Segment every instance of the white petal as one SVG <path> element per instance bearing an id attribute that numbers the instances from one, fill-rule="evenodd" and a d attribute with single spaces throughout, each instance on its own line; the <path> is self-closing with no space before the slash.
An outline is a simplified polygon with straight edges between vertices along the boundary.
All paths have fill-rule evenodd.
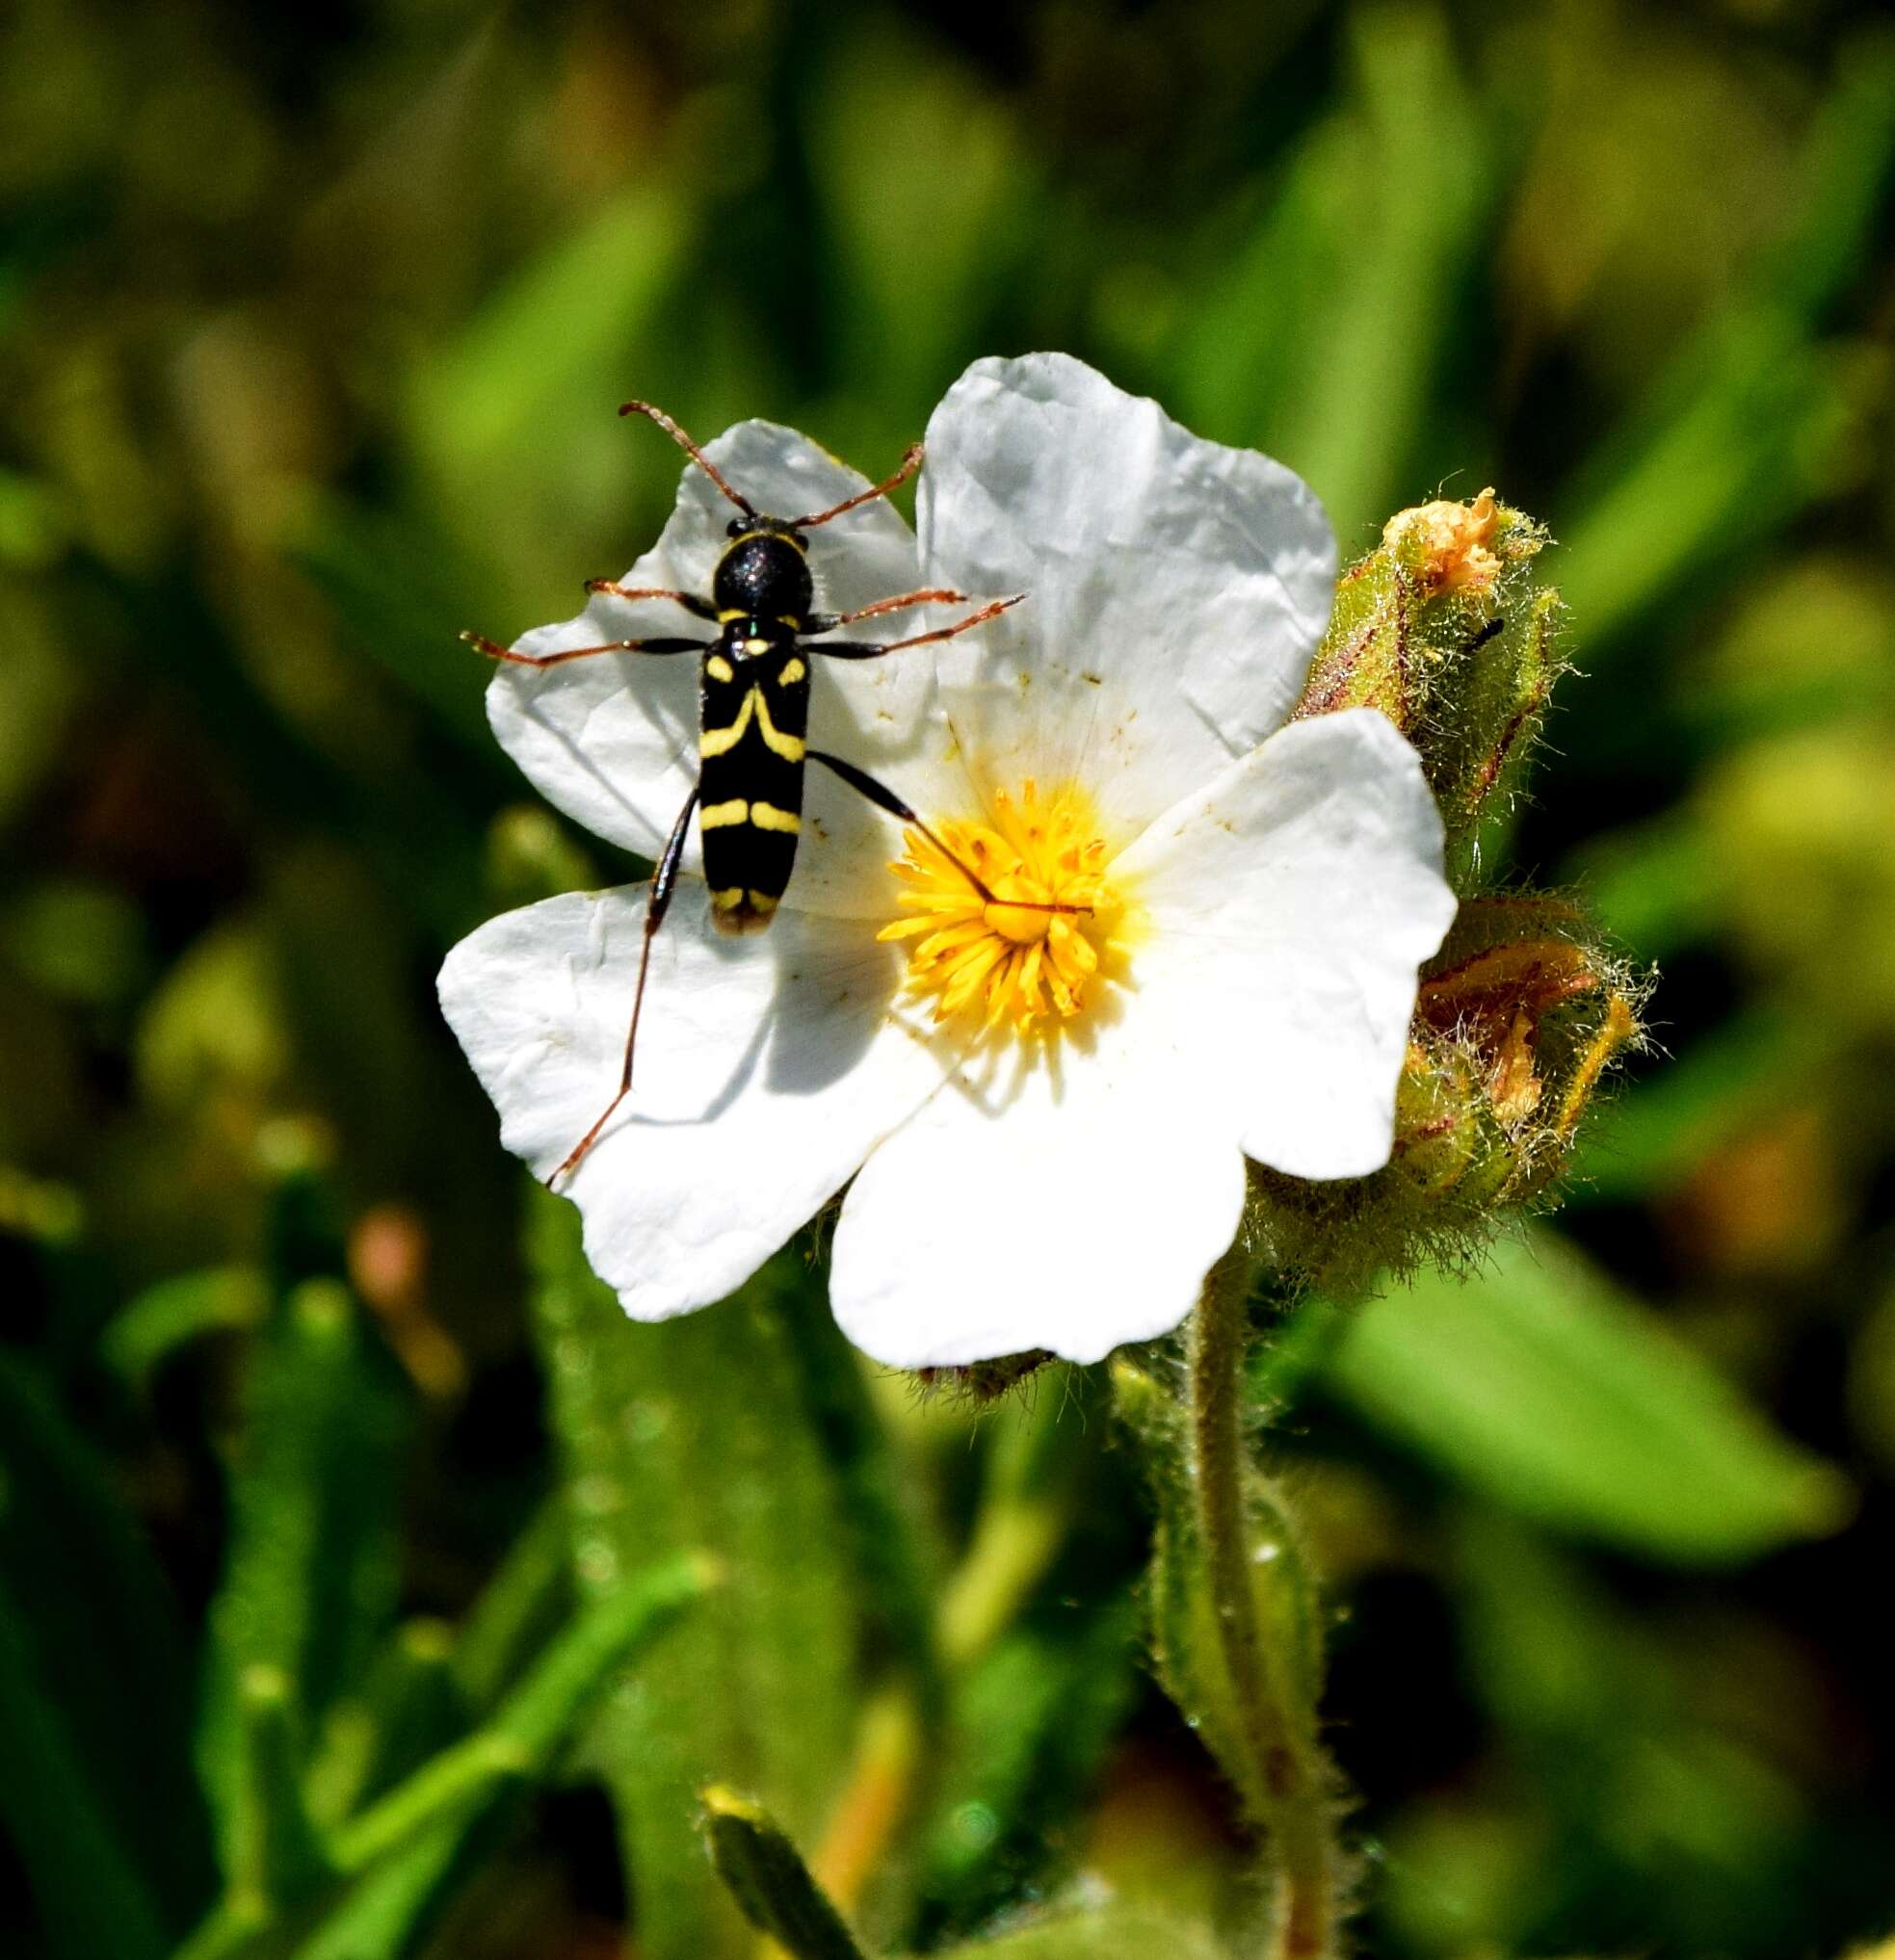
<path id="1" fill-rule="evenodd" d="M 950 1366 L 1042 1346 L 1075 1362 L 1096 1361 L 1118 1346 L 1172 1329 L 1197 1303 L 1204 1274 L 1234 1238 L 1246 1183 L 1235 1137 L 1199 1121 L 1174 1069 L 1175 1053 L 1131 1011 L 1059 1044 L 1057 1067 L 1010 1050 L 987 1072 L 971 1065 L 955 1074 L 916 1116 L 875 1151 L 848 1193 L 834 1239 L 830 1299 L 838 1322 L 856 1346 L 892 1367 Z"/>
<path id="2" fill-rule="evenodd" d="M 595 833 L 648 857 L 657 856 L 696 779 L 698 664 L 693 655 L 606 654 L 540 670 L 504 664 L 488 686 L 488 715 L 497 738 L 543 796 Z M 965 797 L 964 781 L 927 712 L 934 693 L 930 648 L 865 662 L 816 662 L 810 742 L 883 777 L 918 808 Z M 887 905 L 884 861 L 899 849 L 899 827 L 818 767 L 809 773 L 803 848 L 787 900 L 788 904 L 865 916 Z M 706 445 L 710 457 L 759 510 L 794 516 L 815 511 L 865 488 L 868 481 L 793 431 L 749 421 Z M 887 500 L 877 500 L 809 535 L 820 607 L 846 613 L 920 585 L 914 536 Z M 694 465 L 681 478 L 676 508 L 657 544 L 619 583 L 708 593 L 733 509 Z M 673 604 L 595 596 L 576 618 L 527 633 L 516 649 L 536 655 L 637 637 L 707 638 L 716 630 Z M 953 615 L 939 608 L 934 622 L 914 612 L 884 615 L 837 637 L 889 641 Z M 695 831 L 684 863 L 692 871 L 701 862 Z"/>
<path id="3" fill-rule="evenodd" d="M 1141 1002 L 1149 1011 L 1200 1032 L 1193 1058 L 1210 1063 L 1249 1155 L 1290 1175 L 1326 1179 L 1364 1175 L 1385 1163 L 1391 1149 L 1394 1097 L 1415 999 L 1417 966 L 1436 950 L 1454 918 L 1457 901 L 1442 875 L 1442 824 L 1414 750 L 1380 714 L 1365 708 L 1294 723 L 1162 819 L 1112 869 L 1114 881 L 1136 892 L 1146 918 L 1133 959 Z"/>
<path id="4" fill-rule="evenodd" d="M 862 662 L 814 660 L 809 745 L 859 767 L 919 813 L 960 813 L 975 806 L 966 771 L 939 713 L 931 645 Z M 806 770 L 803 838 L 784 904 L 835 917 L 882 923 L 895 915 L 899 889 L 888 867 L 902 852 L 903 824 L 813 760 Z M 950 622 L 969 610 L 966 606 L 922 608 L 842 629 L 830 638 L 884 642 Z"/>
<path id="5" fill-rule="evenodd" d="M 632 1095 L 563 1189 L 582 1209 L 588 1259 L 635 1319 L 663 1319 L 724 1297 L 841 1187 L 872 1148 L 939 1084 L 949 1059 L 890 1005 L 902 962 L 866 933 L 787 912 L 763 938 L 724 940 L 711 928 L 702 887 L 684 888 L 655 943 Z M 546 1177 L 597 1118 L 618 1084 L 643 934 L 644 890 L 565 895 L 489 922 L 451 951 L 440 977 L 441 1006 L 501 1115 L 503 1143 Z"/>
<path id="6" fill-rule="evenodd" d="M 1335 575 L 1335 543 L 1318 499 L 1294 474 L 1269 457 L 1198 440 L 1149 401 L 1126 396 L 1084 364 L 1059 354 L 977 362 L 955 385 L 932 418 L 918 515 L 927 580 L 989 593 L 1027 590 L 1027 602 L 944 650 L 939 664 L 944 702 L 986 787 L 1013 788 L 1025 779 L 1085 782 L 1121 848 L 1157 817 L 1281 725 L 1299 693 L 1329 610 Z"/>

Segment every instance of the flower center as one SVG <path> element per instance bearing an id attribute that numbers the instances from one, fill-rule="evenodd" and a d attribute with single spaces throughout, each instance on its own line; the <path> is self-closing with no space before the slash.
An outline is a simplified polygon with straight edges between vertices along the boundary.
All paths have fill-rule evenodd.
<path id="1" fill-rule="evenodd" d="M 905 833 L 906 853 L 891 866 L 906 887 L 898 899 L 904 915 L 880 930 L 880 940 L 908 942 L 910 991 L 935 995 L 934 1019 L 978 1010 L 989 1029 L 1009 1019 L 1022 1034 L 1048 1014 L 1068 1019 L 1080 1013 L 1118 947 L 1123 905 L 1104 875 L 1108 849 L 1087 801 L 1071 789 L 1046 798 L 1029 779 L 1016 798 L 998 792 L 991 798 L 990 822 L 939 821 L 933 826 L 950 856 L 915 829 Z M 994 897 L 990 903 L 966 875 L 969 869 Z"/>

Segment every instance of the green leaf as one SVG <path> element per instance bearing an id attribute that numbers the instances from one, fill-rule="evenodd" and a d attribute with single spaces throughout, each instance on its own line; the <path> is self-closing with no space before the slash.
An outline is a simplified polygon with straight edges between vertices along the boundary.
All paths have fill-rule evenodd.
<path id="1" fill-rule="evenodd" d="M 440 1916 L 467 1880 L 495 1834 L 487 1793 L 478 1790 L 462 1798 L 460 1812 L 422 1829 L 397 1855 L 382 1861 L 347 1889 L 302 1939 L 277 1937 L 255 1959 L 316 1960 L 402 1960 L 420 1951 Z M 200 1960 L 197 1954 L 179 1960 Z"/>
<path id="2" fill-rule="evenodd" d="M 1370 168 L 1365 136 L 1349 118 L 1331 114 L 1312 125 L 1289 159 L 1266 209 L 1249 209 L 1254 191 L 1247 184 L 1238 194 L 1244 207 L 1225 222 L 1231 234 L 1197 269 L 1192 304 L 1178 330 L 1168 399 L 1181 419 L 1226 441 L 1261 444 L 1280 437 L 1269 423 L 1297 389 L 1307 385 L 1315 324 L 1342 279 L 1349 219 Z"/>
<path id="3" fill-rule="evenodd" d="M 361 1684 L 332 1706 L 307 1777 L 310 1807 L 317 1819 L 329 1827 L 376 1798 L 460 1735 L 467 1725 L 469 1706 L 460 1689 L 452 1631 L 440 1621 L 418 1617 L 404 1624 L 389 1640 Z"/>
<path id="4" fill-rule="evenodd" d="M 958 1671 L 973 1663 L 1014 1620 L 1064 1548 L 1084 1497 L 1084 1481 L 1097 1460 L 1086 1442 L 1087 1379 L 1080 1371 L 1054 1370 L 1029 1396 L 1026 1405 L 997 1424 L 987 1452 L 983 1484 L 968 1541 L 939 1606 L 939 1640 L 947 1662 Z"/>
<path id="5" fill-rule="evenodd" d="M 250 1894 L 233 1894 L 190 1941 L 179 1960 L 397 1960 L 413 1953 L 480 1855 L 505 1826 L 508 1798 L 546 1772 L 592 1701 L 685 1608 L 699 1599 L 718 1575 L 701 1555 L 674 1555 L 633 1577 L 562 1633 L 482 1729 L 439 1754 L 328 1839 L 328 1863 L 333 1878 L 322 1895 L 285 1915 Z"/>
<path id="6" fill-rule="evenodd" d="M 658 1325 L 634 1324 L 586 1265 L 572 1207 L 533 1186 L 529 1239 L 580 1597 L 608 1601 L 630 1574 L 678 1543 L 701 1545 L 730 1571 L 733 1582 L 705 1607 L 691 1639 L 652 1656 L 636 1695 L 615 1698 L 603 1712 L 592 1747 L 619 1813 L 645 1960 L 717 1960 L 749 1953 L 753 1942 L 702 1856 L 694 1826 L 698 1793 L 709 1783 L 742 1781 L 800 1838 L 820 1831 L 855 1733 L 857 1625 L 851 1533 L 804 1397 L 789 1319 L 807 1275 L 795 1254 L 782 1256 L 726 1304 Z"/>
<path id="7" fill-rule="evenodd" d="M 1562 1846 L 1562 1869 L 1591 1869 L 1593 1895 L 1630 1902 L 1652 1941 L 1714 1951 L 1777 1952 L 1795 1944 L 1805 1892 L 1807 1818 L 1772 1719 L 1758 1716 L 1758 1700 L 1803 1678 L 1701 1633 L 1681 1640 L 1666 1615 L 1614 1595 L 1581 1558 L 1488 1506 L 1448 1504 L 1439 1523 L 1445 1588 L 1462 1632 L 1462 1678 L 1504 1741 L 1509 1772 L 1473 1789 L 1527 1833 L 1509 1849 L 1501 1824 L 1501 1871 L 1474 1850 L 1474 1886 L 1511 1873 L 1512 1906 L 1491 1928 L 1464 1921 L 1433 1950 L 1465 1952 L 1489 1933 L 1502 1952 L 1542 1952 L 1551 1876 L 1544 1844 Z M 1433 1814 L 1490 1826 L 1495 1820 L 1455 1805 Z M 1457 1862 L 1450 1898 L 1461 1889 L 1463 1866 Z"/>
<path id="8" fill-rule="evenodd" d="M 1679 1564 L 1717 1564 L 1748 1558 L 1785 1541 L 1836 1529 L 1850 1512 L 1852 1492 L 1840 1473 L 1780 1438 L 1710 1366 L 1569 1247 L 1547 1233 L 1501 1244 L 1487 1272 L 1471 1280 L 1434 1273 L 1371 1304 L 1354 1323 L 1328 1366 L 1326 1384 L 1366 1417 L 1500 1505 L 1548 1527 Z"/>
<path id="9" fill-rule="evenodd" d="M 359 1680 L 392 1624 L 397 1586 L 396 1462 L 404 1413 L 389 1361 L 376 1349 L 346 1289 L 331 1279 L 309 1279 L 293 1289 L 275 1313 L 251 1359 L 247 1416 L 231 1465 L 231 1529 L 224 1578 L 211 1612 L 212 1640 L 198 1746 L 202 1774 L 220 1816 L 226 1871 L 234 1868 L 241 1803 L 240 1682 L 250 1666 L 275 1669 L 306 1735 L 342 1688 Z M 303 1256 L 294 1233 L 278 1254 L 293 1266 Z"/>
<path id="10" fill-rule="evenodd" d="M 674 1555 L 632 1576 L 585 1611 L 559 1636 L 491 1719 L 471 1737 L 444 1751 L 335 1835 L 335 1862 L 345 1870 L 361 1870 L 443 1816 L 458 1810 L 468 1793 L 489 1790 L 543 1770 L 586 1706 L 611 1676 L 688 1606 L 699 1600 L 718 1578 L 717 1567 L 699 1553 Z"/>
<path id="11" fill-rule="evenodd" d="M 206 1267 L 156 1283 L 135 1297 L 110 1320 L 99 1342 L 103 1358 L 128 1384 L 144 1392 L 158 1368 L 181 1346 L 211 1331 L 250 1329 L 260 1324 L 268 1313 L 269 1290 L 263 1275 L 251 1266 Z"/>
<path id="12" fill-rule="evenodd" d="M 1348 111 L 1318 122 L 1302 144 L 1275 207 L 1204 275 L 1204 296 L 1180 340 L 1174 397 L 1184 412 L 1225 439 L 1256 443 L 1290 461 L 1323 496 L 1345 540 L 1384 518 L 1403 493 L 1440 362 L 1461 318 L 1461 298 L 1482 244 L 1495 184 L 1479 103 L 1471 99 L 1444 20 L 1432 7 L 1387 6 L 1356 11 L 1349 25 L 1356 91 Z"/>
<path id="13" fill-rule="evenodd" d="M 603 204 L 586 225 L 541 253 L 512 278 L 416 379 L 412 419 L 432 451 L 446 462 L 488 467 L 509 459 L 522 447 L 543 448 L 549 436 L 547 410 L 611 372 L 611 364 L 660 302 L 687 238 L 686 217 L 670 190 L 646 179 Z"/>
<path id="14" fill-rule="evenodd" d="M 1829 1032 L 1767 1006 L 1751 1006 L 1694 1041 L 1688 1052 L 1594 1113 L 1585 1128 L 1572 1168 L 1577 1196 L 1620 1199 L 1647 1196 L 1694 1168 L 1715 1150 L 1741 1136 L 1747 1127 L 1769 1121 L 1826 1065 Z"/>
<path id="15" fill-rule="evenodd" d="M 543 603 L 545 567 L 570 560 L 574 511 L 623 510 L 627 486 L 642 467 L 635 445 L 613 412 L 625 394 L 626 352 L 664 334 L 660 317 L 676 296 L 694 219 L 671 183 L 646 176 L 598 209 L 584 226 L 524 266 L 457 336 L 416 369 L 406 424 L 427 472 L 433 508 L 458 538 L 458 555 L 484 569 L 483 585 L 497 588 L 510 574 L 524 603 L 537 591 Z M 619 562 L 578 567 L 570 592 L 589 572 L 622 570 Z M 449 657 L 452 626 L 477 621 L 452 621 L 439 659 Z M 478 674 L 469 684 L 470 702 L 482 688 Z"/>
<path id="16" fill-rule="evenodd" d="M 291 1681 L 278 1667 L 257 1661 L 244 1668 L 237 1686 L 238 1762 L 231 1813 L 226 1895 L 244 1916 L 260 1918 L 280 1907 L 293 1906 L 320 1890 L 334 1872 L 329 1849 L 310 1815 L 303 1779 L 306 1743 L 301 1732 Z"/>
<path id="17" fill-rule="evenodd" d="M 813 1879 L 794 1844 L 761 1807 L 715 1785 L 704 1791 L 706 1842 L 712 1865 L 750 1924 L 784 1947 L 794 1960 L 862 1960 L 861 1950 L 835 1907 Z"/>
<path id="18" fill-rule="evenodd" d="M 1460 318 L 1461 297 L 1483 240 L 1494 184 L 1484 159 L 1487 141 L 1480 106 L 1469 94 L 1446 21 L 1433 6 L 1386 6 L 1355 11 L 1349 17 L 1357 90 L 1368 149 L 1363 200 L 1352 214 L 1339 282 L 1321 310 L 1312 384 L 1295 398 L 1281 450 L 1322 494 L 1344 537 L 1381 520 L 1402 494 L 1438 363 Z"/>
<path id="19" fill-rule="evenodd" d="M 330 603 L 343 637 L 414 699 L 423 704 L 464 747 L 475 769 L 497 785 L 505 780 L 482 705 L 490 665 L 455 636 L 497 603 L 484 592 L 480 558 L 463 555 L 418 515 L 369 509 L 336 496 L 313 504 L 290 551 L 293 560 Z"/>
<path id="20" fill-rule="evenodd" d="M 1583 888 L 1592 917 L 1620 944 L 1637 949 L 1641 958 L 1664 961 L 1714 932 L 1726 909 L 1729 881 L 1743 873 L 1713 843 L 1698 810 L 1674 809 L 1645 823 L 1592 837 L 1561 871 L 1559 884 Z"/>
<path id="21" fill-rule="evenodd" d="M 1127 1604 L 1094 1611 L 1055 1637 L 1036 1628 L 1010 1633 L 978 1659 L 956 1687 L 953 1728 L 943 1739 L 945 1755 L 920 1838 L 916 1889 L 923 1901 L 918 1933 L 930 1951 L 946 1936 L 984 1923 L 1019 1895 L 1022 1886 L 1040 1884 L 1058 1854 L 1065 1828 L 1086 1796 L 1137 1692 L 1135 1618 Z"/>
<path id="22" fill-rule="evenodd" d="M 1859 417 L 1860 377 L 1839 351 L 1817 342 L 1824 312 L 1875 251 L 1889 171 L 1895 160 L 1895 45 L 1866 33 L 1837 59 L 1838 86 L 1825 98 L 1803 159 L 1804 188 L 1797 229 L 1759 268 L 1750 292 L 1713 313 L 1703 329 L 1682 348 L 1626 426 L 1608 432 L 1578 494 L 1578 515 L 1562 523 L 1561 584 L 1588 639 L 1586 667 L 1592 673 L 1642 646 L 1637 637 L 1619 631 L 1691 570 L 1767 536 L 1833 486 L 1835 455 Z"/>
<path id="23" fill-rule="evenodd" d="M 191 1772 L 188 1717 L 190 1686 L 177 1610 L 143 1535 L 98 1461 L 23 1364 L 0 1352 L 0 1812 L 61 1954 L 138 1953 L 165 1944 L 159 1929 L 199 1912 L 213 1881 L 208 1821 Z M 121 1912 L 114 1938 L 95 1937 L 103 1918 Z"/>
<path id="24" fill-rule="evenodd" d="M 397 1960 L 413 1952 L 504 1823 L 508 1796 L 546 1771 L 592 1702 L 682 1612 L 697 1603 L 716 1578 L 707 1560 L 690 1555 L 672 1557 L 630 1581 L 559 1634 L 486 1727 L 444 1752 L 335 1837 L 338 1864 L 359 1878 L 296 1952 L 298 1960 Z"/>
<path id="25" fill-rule="evenodd" d="M 781 1298 L 784 1338 L 797 1365 L 796 1380 L 804 1411 L 836 1481 L 837 1506 L 854 1573 L 854 1588 L 862 1603 L 864 1665 L 893 1664 L 910 1675 L 927 1715 L 937 1712 L 943 1692 L 920 1530 L 896 1463 L 870 1398 L 861 1357 L 842 1334 L 823 1299 L 785 1291 Z"/>
<path id="26" fill-rule="evenodd" d="M 964 360 L 968 324 L 995 289 L 1015 275 L 1031 246 L 1031 227 L 1047 196 L 1035 152 L 978 70 L 961 66 L 935 37 L 925 39 L 895 11 L 859 16 L 815 76 L 807 120 L 810 167 L 840 293 L 833 312 L 835 371 L 848 377 L 848 397 L 872 400 L 893 414 L 926 402 Z M 885 104 L 901 100 L 902 141 L 890 144 Z"/>
<path id="27" fill-rule="evenodd" d="M 53 1960 L 87 1960 L 108 1953 L 129 1960 L 158 1960 L 169 1949 L 156 1901 L 91 1784 L 76 1739 L 57 1704 L 48 1695 L 23 1636 L 27 1622 L 19 1602 L 0 1575 L 0 1733 L 6 1739 L 5 1772 L 0 1777 L 0 1826 L 21 1867 Z"/>
<path id="28" fill-rule="evenodd" d="M 569 1617 L 572 1602 L 568 1524 L 562 1501 L 548 1498 L 517 1535 L 497 1572 L 483 1590 L 454 1646 L 452 1667 L 460 1689 L 473 1708 L 484 1712 L 513 1684 L 535 1654 Z"/>

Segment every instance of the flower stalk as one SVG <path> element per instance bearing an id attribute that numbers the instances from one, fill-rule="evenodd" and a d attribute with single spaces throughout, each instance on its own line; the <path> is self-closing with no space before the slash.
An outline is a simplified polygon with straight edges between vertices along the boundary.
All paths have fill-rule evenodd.
<path id="1" fill-rule="evenodd" d="M 1259 1474 L 1248 1460 L 1242 1389 L 1248 1346 L 1248 1302 L 1259 1263 L 1241 1239 L 1209 1272 L 1189 1334 L 1189 1446 L 1204 1581 L 1208 1588 L 1240 1757 L 1237 1780 L 1254 1820 L 1265 1831 L 1275 1884 L 1269 1960 L 1316 1960 L 1335 1950 L 1341 1863 L 1333 1839 L 1333 1775 L 1317 1742 L 1314 1684 L 1275 1637 L 1260 1608 L 1256 1571 L 1281 1555 L 1278 1543 L 1252 1530 Z M 1281 1520 L 1280 1501 L 1270 1506 Z"/>

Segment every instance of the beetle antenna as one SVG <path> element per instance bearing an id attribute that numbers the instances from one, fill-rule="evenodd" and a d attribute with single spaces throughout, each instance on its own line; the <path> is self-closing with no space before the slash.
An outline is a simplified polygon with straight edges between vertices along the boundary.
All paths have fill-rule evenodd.
<path id="1" fill-rule="evenodd" d="M 925 447 L 919 442 L 909 447 L 897 470 L 883 482 L 853 496 L 822 512 L 790 521 L 790 529 L 801 530 L 813 528 L 871 501 L 887 495 L 909 478 L 921 464 Z"/>
<path id="2" fill-rule="evenodd" d="M 633 413 L 641 414 L 656 424 L 678 443 L 724 495 L 749 517 L 754 518 L 758 514 L 753 506 L 730 484 L 688 433 L 666 412 L 650 404 L 639 400 L 622 404 L 619 411 L 621 417 Z"/>

